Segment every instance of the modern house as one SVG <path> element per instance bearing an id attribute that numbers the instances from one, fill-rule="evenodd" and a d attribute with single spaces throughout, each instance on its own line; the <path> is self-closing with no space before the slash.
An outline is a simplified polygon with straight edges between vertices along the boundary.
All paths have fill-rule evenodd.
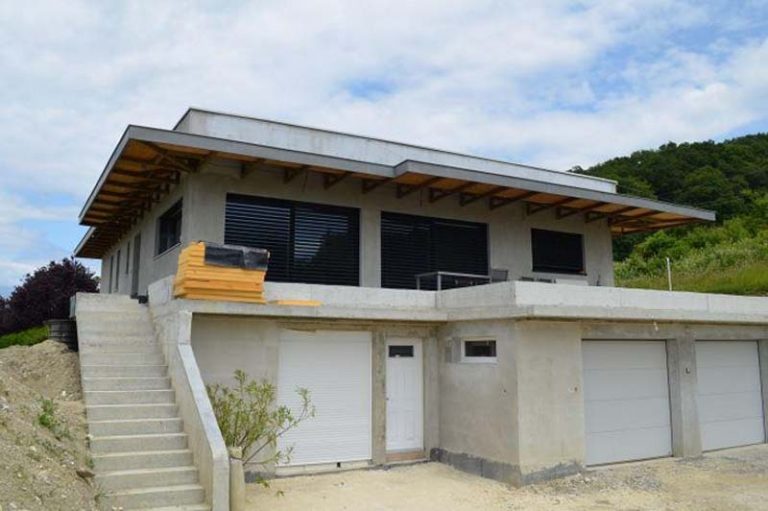
<path id="1" fill-rule="evenodd" d="M 277 384 L 280 403 L 296 404 L 295 387 L 308 387 L 318 414 L 280 441 L 295 448 L 289 464 L 268 469 L 279 474 L 367 466 L 429 458 L 484 476 L 518 484 L 574 473 L 588 466 L 666 456 L 697 456 L 704 450 L 765 442 L 768 386 L 768 299 L 613 288 L 612 237 L 715 219 L 713 212 L 618 194 L 612 181 L 364 137 L 190 108 L 172 130 L 130 126 L 123 135 L 80 214 L 80 222 L 90 227 L 75 255 L 102 260 L 102 296 L 78 296 L 76 312 L 84 345 L 99 346 L 97 323 L 117 321 L 129 296 L 148 296 L 148 317 L 169 367 L 171 383 L 208 502 L 215 507 L 224 493 L 225 464 L 220 438 L 200 383 L 229 382 L 235 368 Z M 308 307 L 173 298 L 172 288 L 181 249 L 196 241 L 265 248 L 271 253 L 264 291 L 268 300 L 318 300 L 320 306 Z"/>

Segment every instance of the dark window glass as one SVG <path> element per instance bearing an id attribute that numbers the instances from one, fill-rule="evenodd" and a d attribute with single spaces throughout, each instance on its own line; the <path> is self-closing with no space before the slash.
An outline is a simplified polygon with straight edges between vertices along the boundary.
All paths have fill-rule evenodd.
<path id="1" fill-rule="evenodd" d="M 573 274 L 585 274 L 584 260 L 583 236 L 578 234 L 536 229 L 532 229 L 532 249 L 533 271 L 538 272 Z"/>
<path id="2" fill-rule="evenodd" d="M 464 345 L 465 351 L 465 357 L 496 357 L 496 341 L 490 340 L 481 340 L 477 341 L 465 341 Z"/>
<path id="3" fill-rule="evenodd" d="M 130 240 L 127 245 L 126 251 L 125 264 L 125 274 L 128 275 L 129 273 L 130 259 L 131 249 L 131 245 Z"/>
<path id="4" fill-rule="evenodd" d="M 410 357 L 414 356 L 414 345 L 389 345 L 389 358 Z"/>
<path id="5" fill-rule="evenodd" d="M 181 240 L 182 201 L 178 201 L 159 217 L 157 231 L 157 243 L 156 254 L 160 254 L 179 244 Z"/>
<path id="6" fill-rule="evenodd" d="M 115 271 L 115 290 L 119 290 L 119 275 L 121 260 L 121 250 L 118 250 L 117 255 Z"/>
<path id="7" fill-rule="evenodd" d="M 270 257 L 266 281 L 297 282 L 342 285 L 359 285 L 359 209 L 348 208 L 249 196 L 229 194 L 227 198 L 225 226 L 225 243 L 268 249 Z"/>
<path id="8" fill-rule="evenodd" d="M 488 233 L 486 224 L 383 212 L 381 216 L 382 286 L 386 288 L 415 288 L 417 274 L 439 271 L 481 275 L 488 275 Z M 436 279 L 424 279 L 422 288 L 435 289 Z M 443 279 L 443 289 L 453 287 L 450 279 Z"/>

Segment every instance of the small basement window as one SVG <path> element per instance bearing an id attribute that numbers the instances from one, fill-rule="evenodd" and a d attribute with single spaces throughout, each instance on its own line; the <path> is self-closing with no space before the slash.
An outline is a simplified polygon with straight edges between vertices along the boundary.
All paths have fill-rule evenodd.
<path id="1" fill-rule="evenodd" d="M 585 271 L 583 239 L 583 234 L 562 232 L 538 229 L 531 229 L 532 249 L 532 271 L 537 272 L 584 275 Z"/>
<path id="2" fill-rule="evenodd" d="M 389 358 L 410 358 L 414 357 L 414 345 L 391 345 L 388 347 L 389 353 Z"/>
<path id="3" fill-rule="evenodd" d="M 496 340 L 465 340 L 463 343 L 463 350 L 462 357 L 465 362 L 495 362 L 497 354 L 496 351 Z"/>
<path id="4" fill-rule="evenodd" d="M 156 254 L 158 255 L 163 253 L 177 245 L 180 244 L 181 238 L 182 206 L 182 201 L 180 200 L 172 206 L 164 213 L 159 218 L 157 224 L 157 239 Z"/>

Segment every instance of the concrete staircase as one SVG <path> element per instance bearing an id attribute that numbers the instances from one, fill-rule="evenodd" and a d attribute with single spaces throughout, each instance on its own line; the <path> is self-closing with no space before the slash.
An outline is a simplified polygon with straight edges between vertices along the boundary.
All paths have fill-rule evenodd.
<path id="1" fill-rule="evenodd" d="M 178 411 L 163 352 L 156 341 L 148 308 L 124 296 L 102 294 L 98 302 L 90 300 L 87 307 L 77 308 L 77 321 L 82 379 L 90 439 L 90 448 L 100 494 L 99 504 L 105 510 L 120 509 L 209 511 L 203 487 L 198 483 L 198 475 Z"/>

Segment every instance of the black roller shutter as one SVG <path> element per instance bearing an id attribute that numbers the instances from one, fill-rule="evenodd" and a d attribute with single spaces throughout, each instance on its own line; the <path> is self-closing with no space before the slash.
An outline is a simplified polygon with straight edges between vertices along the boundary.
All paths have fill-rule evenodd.
<path id="1" fill-rule="evenodd" d="M 584 274 L 585 270 L 584 263 L 584 255 L 583 238 L 582 234 L 535 229 L 531 229 L 533 272 L 541 272 L 571 274 Z"/>
<path id="2" fill-rule="evenodd" d="M 271 255 L 266 280 L 273 281 L 345 285 L 359 285 L 359 211 L 355 209 L 232 194 L 227 195 L 225 227 L 225 243 L 268 249 Z"/>
<path id="3" fill-rule="evenodd" d="M 383 212 L 381 218 L 382 262 L 382 288 L 416 288 L 416 274 L 438 271 L 484 275 L 488 275 L 488 237 L 486 224 Z M 434 288 L 434 282 L 425 282 L 425 288 Z"/>

